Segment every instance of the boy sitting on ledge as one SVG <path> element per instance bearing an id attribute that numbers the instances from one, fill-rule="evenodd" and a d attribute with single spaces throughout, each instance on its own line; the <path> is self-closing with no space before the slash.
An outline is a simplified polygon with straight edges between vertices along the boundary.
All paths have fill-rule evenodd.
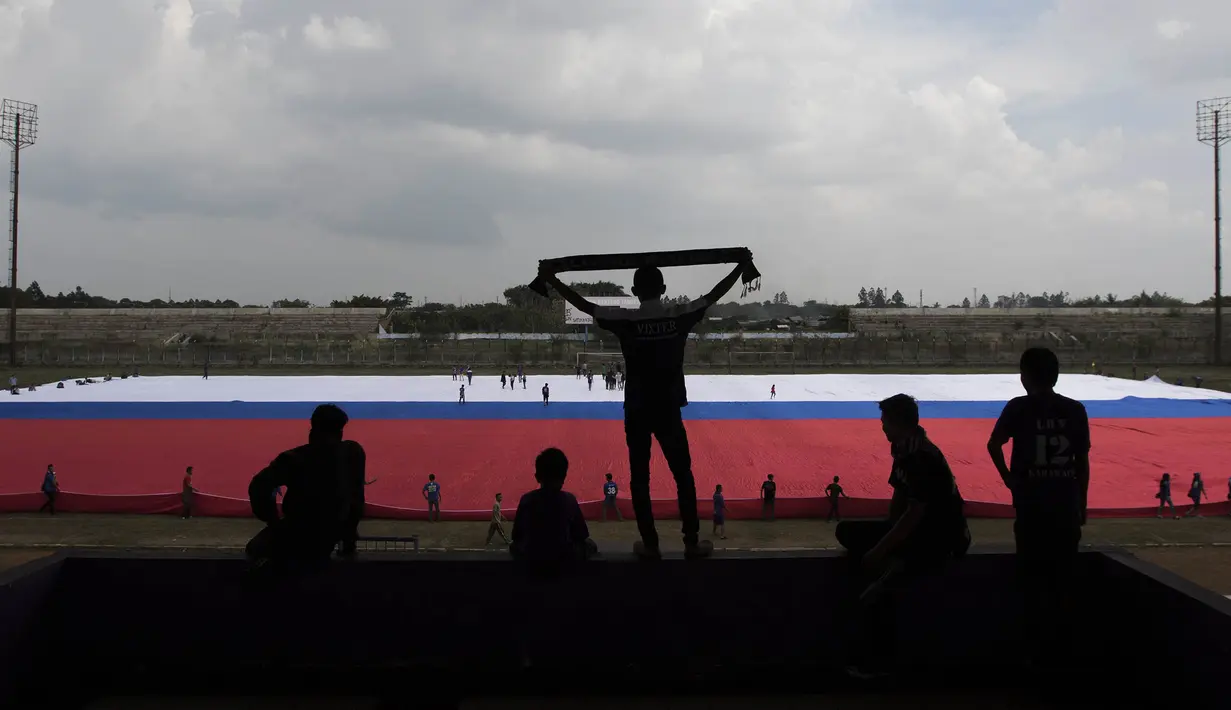
<path id="1" fill-rule="evenodd" d="M 567 475 L 568 459 L 562 451 L 556 448 L 550 448 L 540 452 L 535 461 L 535 477 L 541 487 L 523 495 L 516 509 L 510 551 L 514 558 L 539 568 L 559 569 L 590 558 L 597 553 L 597 546 L 591 538 L 577 499 L 573 494 L 562 490 Z"/>

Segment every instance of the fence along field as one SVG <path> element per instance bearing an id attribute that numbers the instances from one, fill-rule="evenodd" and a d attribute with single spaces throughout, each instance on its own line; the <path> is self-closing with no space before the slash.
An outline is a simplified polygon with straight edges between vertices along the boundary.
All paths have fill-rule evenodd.
<path id="1" fill-rule="evenodd" d="M 122 366 L 199 367 L 207 361 L 216 366 L 339 366 L 437 368 L 459 364 L 496 369 L 521 363 L 534 367 L 574 367 L 583 353 L 618 353 L 618 343 L 606 332 L 591 326 L 585 335 L 576 325 L 561 333 L 516 333 L 380 334 L 383 309 L 310 309 L 133 309 L 20 312 L 17 362 L 29 366 Z M 1021 350 L 1034 344 L 1052 347 L 1069 366 L 1152 366 L 1209 363 L 1212 350 L 1212 309 L 1066 309 L 851 309 L 845 332 L 809 330 L 789 326 L 772 332 L 700 333 L 690 341 L 686 356 L 689 367 L 721 371 L 801 371 L 833 367 L 1013 367 Z M 9 344 L 0 342 L 5 357 Z"/>

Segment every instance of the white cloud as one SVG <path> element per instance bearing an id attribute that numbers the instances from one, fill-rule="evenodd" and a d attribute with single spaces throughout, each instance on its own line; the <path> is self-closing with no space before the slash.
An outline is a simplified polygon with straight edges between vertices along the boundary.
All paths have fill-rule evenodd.
<path id="1" fill-rule="evenodd" d="M 1224 41 L 1231 5 L 1213 0 L 1174 0 L 1171 16 L 1209 18 L 1164 42 L 1174 20 L 1159 21 L 1157 3 L 1140 0 L 1023 0 L 1012 23 L 950 2 L 683 0 L 648 2 L 397 3 L 348 0 L 345 18 L 329 15 L 318 0 L 117 0 L 113 3 L 0 0 L 0 85 L 8 96 L 40 103 L 43 133 L 24 164 L 23 275 L 54 291 L 73 287 L 140 298 L 175 292 L 256 302 L 302 295 L 322 301 L 351 293 L 404 291 L 441 300 L 490 297 L 532 276 L 537 259 L 568 253 L 746 244 L 754 250 L 769 289 L 804 298 L 847 300 L 862 286 L 876 283 L 943 302 L 958 301 L 975 285 L 982 291 L 1130 292 L 1159 289 L 1199 299 L 1212 289 L 1190 275 L 1208 272 L 1208 154 L 1192 138 L 1192 101 L 1231 87 L 1231 52 Z M 697 293 L 722 269 L 679 269 L 667 275 L 672 292 Z"/>
<path id="2" fill-rule="evenodd" d="M 312 15 L 303 29 L 304 39 L 316 49 L 327 51 L 342 49 L 367 50 L 376 50 L 389 48 L 390 43 L 389 35 L 379 24 L 371 23 L 355 17 L 344 17 L 326 21 L 319 15 Z"/>
<path id="3" fill-rule="evenodd" d="M 1158 33 L 1165 39 L 1170 40 L 1178 39 L 1188 32 L 1192 27 L 1190 23 L 1177 20 L 1160 21 L 1157 26 Z"/>

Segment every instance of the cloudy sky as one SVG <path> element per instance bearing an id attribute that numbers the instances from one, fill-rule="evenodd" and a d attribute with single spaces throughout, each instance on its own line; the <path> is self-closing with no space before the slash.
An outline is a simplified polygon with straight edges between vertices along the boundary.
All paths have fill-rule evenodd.
<path id="1" fill-rule="evenodd" d="M 1167 292 L 1196 299 L 1212 294 L 1212 151 L 1194 141 L 1195 100 L 1231 94 L 1231 3 L 1218 0 L 585 0 L 0 0 L 0 95 L 40 104 L 40 141 L 24 155 L 20 282 L 120 297 L 231 298 L 255 304 L 290 296 L 322 301 L 360 292 L 452 301 L 493 300 L 506 286 L 529 281 L 539 259 L 570 254 L 740 245 L 752 248 L 769 292 L 849 303 L 861 285 L 881 285 L 945 304 L 982 291 Z M 719 266 L 670 271 L 670 292 L 695 295 L 722 274 Z"/>

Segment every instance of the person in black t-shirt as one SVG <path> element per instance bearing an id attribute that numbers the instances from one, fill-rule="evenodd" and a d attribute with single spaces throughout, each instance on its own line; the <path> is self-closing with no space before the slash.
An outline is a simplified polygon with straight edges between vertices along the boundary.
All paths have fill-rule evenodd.
<path id="1" fill-rule="evenodd" d="M 523 495 L 517 507 L 514 520 L 510 552 L 515 559 L 528 564 L 533 569 L 540 572 L 558 572 L 597 554 L 597 546 L 590 537 L 588 528 L 575 495 L 563 490 L 568 468 L 568 459 L 560 449 L 550 448 L 540 453 L 535 461 L 535 477 L 540 487 Z"/>
<path id="2" fill-rule="evenodd" d="M 773 475 L 769 474 L 766 481 L 761 485 L 762 511 L 762 519 L 768 521 L 773 521 L 775 518 L 775 510 L 776 486 Z"/>
<path id="3" fill-rule="evenodd" d="M 667 305 L 661 300 L 666 290 L 661 271 L 653 266 L 636 269 L 632 291 L 641 303 L 637 309 L 600 307 L 586 300 L 551 272 L 540 272 L 540 276 L 578 310 L 594 317 L 596 325 L 615 334 L 620 342 L 627 374 L 624 392 L 625 429 L 630 461 L 630 492 L 641 538 L 634 546 L 635 554 L 645 559 L 661 558 L 659 540 L 652 515 L 649 482 L 652 437 L 657 439 L 675 480 L 686 558 L 708 557 L 712 553 L 713 543 L 700 540 L 695 483 L 687 436 L 680 409 L 688 404 L 682 362 L 689 332 L 702 320 L 705 311 L 733 287 L 751 261 L 751 251 L 708 295 L 685 305 Z"/>
<path id="4" fill-rule="evenodd" d="M 252 479 L 248 490 L 251 507 L 255 516 L 268 525 L 247 544 L 247 555 L 258 564 L 319 563 L 327 560 L 340 541 L 346 554 L 353 552 L 358 523 L 363 514 L 366 455 L 361 444 L 343 439 L 343 430 L 348 420 L 347 415 L 336 405 L 321 405 L 314 410 L 307 444 L 284 452 Z M 275 498 L 278 487 L 286 487 L 280 518 Z"/>
<path id="5" fill-rule="evenodd" d="M 840 476 L 834 476 L 831 484 L 827 485 L 824 492 L 829 502 L 829 511 L 826 520 L 828 522 L 835 520 L 841 522 L 839 506 L 839 497 L 848 497 L 840 484 Z"/>
<path id="6" fill-rule="evenodd" d="M 1006 486 L 1010 489 L 1016 511 L 1015 532 L 1017 557 L 1026 604 L 1026 626 L 1037 632 L 1032 651 L 1038 661 L 1056 660 L 1069 646 L 1058 634 L 1067 632 L 1071 587 L 1081 533 L 1086 517 L 1089 476 L 1090 430 L 1086 408 L 1079 402 L 1054 392 L 1059 376 L 1059 361 L 1053 352 L 1045 348 L 1029 348 L 1020 358 L 1021 382 L 1027 393 L 1008 402 L 996 423 L 988 443 L 988 452 Z M 1006 465 L 1002 446 L 1012 441 L 1011 461 Z"/>
<path id="7" fill-rule="evenodd" d="M 947 561 L 968 551 L 971 537 L 964 513 L 964 503 L 945 457 L 920 426 L 917 401 L 901 393 L 880 402 L 882 428 L 891 446 L 893 465 L 889 481 L 893 491 L 888 520 L 840 522 L 835 531 L 838 542 L 848 551 L 855 568 L 858 596 L 852 667 L 848 669 L 855 675 L 863 675 L 891 656 L 893 608 L 894 600 L 914 577 L 942 570 Z"/>

